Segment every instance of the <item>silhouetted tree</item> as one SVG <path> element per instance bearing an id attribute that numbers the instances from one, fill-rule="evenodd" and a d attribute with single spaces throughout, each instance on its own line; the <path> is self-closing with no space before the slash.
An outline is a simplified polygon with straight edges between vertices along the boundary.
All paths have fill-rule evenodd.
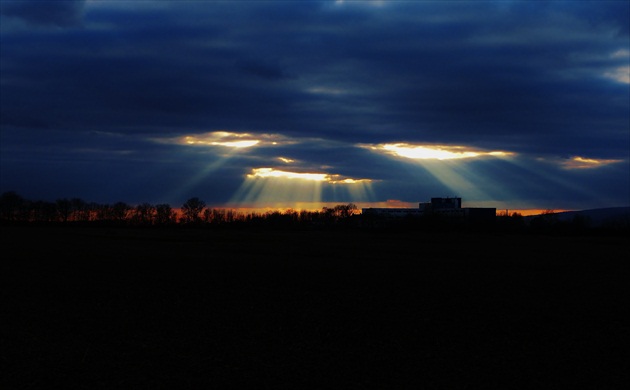
<path id="1" fill-rule="evenodd" d="M 102 205 L 96 202 L 89 202 L 86 207 L 89 215 L 88 219 L 91 221 L 95 221 L 98 220 L 97 216 L 99 211 Z"/>
<path id="2" fill-rule="evenodd" d="M 153 225 L 156 215 L 156 207 L 148 203 L 143 203 L 136 206 L 131 219 L 135 224 L 144 225 Z"/>
<path id="3" fill-rule="evenodd" d="M 206 205 L 203 201 L 196 197 L 194 197 L 187 200 L 182 206 L 182 216 L 181 220 L 185 223 L 196 223 L 201 221 L 200 215 Z"/>
<path id="4" fill-rule="evenodd" d="M 58 215 L 61 222 L 68 222 L 70 218 L 72 210 L 72 205 L 71 201 L 65 198 L 61 199 L 57 199 L 55 203 Z"/>
<path id="5" fill-rule="evenodd" d="M 298 217 L 299 221 L 303 224 L 308 225 L 313 223 L 313 216 L 314 212 L 306 210 L 300 210 L 299 213 Z"/>
<path id="6" fill-rule="evenodd" d="M 24 198 L 13 191 L 9 191 L 3 193 L 0 197 L 0 219 L 8 221 L 13 221 L 17 220 L 21 209 L 23 208 L 26 202 Z"/>
<path id="7" fill-rule="evenodd" d="M 70 218 L 74 221 L 79 221 L 83 222 L 91 220 L 90 219 L 88 204 L 83 199 L 77 198 L 72 198 L 70 202 L 71 202 L 71 207 L 72 211 L 71 213 L 72 217 Z"/>
<path id="8" fill-rule="evenodd" d="M 201 220 L 205 223 L 211 223 L 212 219 L 212 214 L 211 209 L 205 208 L 201 214 Z"/>
<path id="9" fill-rule="evenodd" d="M 43 201 L 37 201 L 31 203 L 32 213 L 32 218 L 34 221 L 47 222 L 52 222 L 57 220 L 57 212 L 55 203 Z"/>
<path id="10" fill-rule="evenodd" d="M 94 215 L 94 219 L 101 222 L 105 221 L 109 221 L 113 220 L 113 214 L 112 210 L 113 208 L 111 205 L 107 204 L 96 204 L 92 206 L 92 207 Z"/>
<path id="11" fill-rule="evenodd" d="M 226 222 L 225 214 L 225 210 L 212 208 L 210 213 L 208 222 L 214 224 L 222 224 Z"/>
<path id="12" fill-rule="evenodd" d="M 125 202 L 116 202 L 112 207 L 111 213 L 113 221 L 122 222 L 127 222 L 130 212 L 133 208 Z"/>
<path id="13" fill-rule="evenodd" d="M 229 223 L 233 223 L 237 221 L 238 219 L 238 214 L 235 210 L 231 209 L 227 209 L 225 213 L 226 222 Z"/>
<path id="14" fill-rule="evenodd" d="M 347 218 L 355 214 L 358 210 L 356 205 L 352 203 L 348 203 L 350 204 L 342 205 L 336 205 L 333 210 L 334 210 L 334 214 L 339 218 Z"/>
<path id="15" fill-rule="evenodd" d="M 156 213 L 155 214 L 155 220 L 156 224 L 163 225 L 169 225 L 176 222 L 176 214 L 169 204 L 159 204 L 155 206 Z"/>

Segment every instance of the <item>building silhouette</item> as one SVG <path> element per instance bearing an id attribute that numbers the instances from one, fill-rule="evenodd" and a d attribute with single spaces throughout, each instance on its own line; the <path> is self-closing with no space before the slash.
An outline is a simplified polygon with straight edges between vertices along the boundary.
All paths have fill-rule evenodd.
<path id="1" fill-rule="evenodd" d="M 494 221 L 496 217 L 496 208 L 483 208 L 461 207 L 462 203 L 461 198 L 457 197 L 447 197 L 445 198 L 431 198 L 431 202 L 419 203 L 419 208 L 362 208 L 362 214 L 366 216 L 374 216 L 392 218 L 414 217 L 433 216 L 440 216 L 455 219 L 477 221 Z"/>

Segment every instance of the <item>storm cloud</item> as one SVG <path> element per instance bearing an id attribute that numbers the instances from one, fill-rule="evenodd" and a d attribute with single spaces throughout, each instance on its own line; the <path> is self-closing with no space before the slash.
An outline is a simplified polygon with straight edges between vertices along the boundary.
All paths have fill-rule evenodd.
<path id="1" fill-rule="evenodd" d="M 1 190 L 13 190 L 36 199 L 77 196 L 96 201 L 169 202 L 177 205 L 194 195 L 216 205 L 232 203 L 252 169 L 266 167 L 371 180 L 369 192 L 333 191 L 330 182 L 314 200 L 344 202 L 426 201 L 431 196 L 457 196 L 476 204 L 495 204 L 500 207 L 575 208 L 628 205 L 630 194 L 629 156 L 630 152 L 630 10 L 627 1 L 533 2 L 426 2 L 330 1 L 284 2 L 139 1 L 121 2 L 77 1 L 35 2 L 2 2 L 1 15 Z M 505 158 L 490 157 L 450 160 L 409 159 L 380 149 L 385 144 L 458 146 L 477 151 L 503 151 Z M 224 144 L 176 142 L 182 137 L 205 137 L 218 131 L 259 141 L 272 134 L 283 142 L 263 143 L 237 150 Z"/>

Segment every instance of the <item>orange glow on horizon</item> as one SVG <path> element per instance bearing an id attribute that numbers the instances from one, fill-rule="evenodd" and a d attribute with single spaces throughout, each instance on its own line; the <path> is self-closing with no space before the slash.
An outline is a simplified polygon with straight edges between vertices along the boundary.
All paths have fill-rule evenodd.
<path id="1" fill-rule="evenodd" d="M 284 203 L 236 204 L 212 205 L 207 205 L 205 209 L 213 210 L 232 211 L 237 215 L 244 216 L 252 214 L 263 214 L 271 212 L 278 212 L 285 213 L 291 211 L 298 212 L 302 211 L 313 212 L 321 211 L 325 208 L 333 208 L 339 205 L 355 204 L 359 215 L 363 208 L 408 208 L 413 209 L 418 208 L 418 202 L 405 202 L 392 200 L 381 202 L 298 202 Z M 576 210 L 566 209 L 496 209 L 496 216 L 505 216 L 506 212 L 511 216 L 518 214 L 524 217 L 552 213 L 552 214 L 572 211 Z M 178 218 L 184 215 L 180 207 L 172 209 Z"/>
<path id="2" fill-rule="evenodd" d="M 402 208 L 417 209 L 420 202 L 407 202 L 396 200 L 388 200 L 377 202 L 359 202 L 347 201 L 349 202 L 317 201 L 312 202 L 306 201 L 284 202 L 259 202 L 255 201 L 250 203 L 245 202 L 207 205 L 205 209 L 230 210 L 241 215 L 254 214 L 262 214 L 270 212 L 279 212 L 283 213 L 290 210 L 298 212 L 303 211 L 313 212 L 320 211 L 324 208 L 332 208 L 339 205 L 355 204 L 359 211 L 364 208 Z M 524 217 L 552 213 L 560 213 L 564 212 L 575 211 L 574 209 L 522 209 L 502 208 L 496 207 L 496 216 L 504 216 L 507 211 L 508 216 L 518 214 Z M 173 208 L 179 218 L 182 214 L 181 207 Z M 463 208 L 472 207 L 494 207 L 492 206 L 472 206 L 462 205 Z"/>
<path id="3" fill-rule="evenodd" d="M 550 213 L 558 213 L 570 211 L 574 210 L 562 209 L 557 209 L 559 210 L 553 209 L 497 209 L 497 216 L 504 216 L 507 210 L 508 215 L 511 216 L 516 213 L 524 217 L 529 216 L 545 214 Z"/>

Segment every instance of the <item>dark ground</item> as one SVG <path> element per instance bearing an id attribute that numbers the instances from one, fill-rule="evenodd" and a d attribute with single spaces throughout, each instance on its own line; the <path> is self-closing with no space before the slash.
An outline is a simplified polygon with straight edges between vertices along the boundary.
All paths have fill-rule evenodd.
<path id="1" fill-rule="evenodd" d="M 416 232 L 314 231 L 271 231 L 149 230 L 86 228 L 2 227 L 0 368 L 2 389 L 229 389 L 332 389 L 625 389 L 630 383 L 630 290 L 630 239 L 619 237 L 563 237 L 461 233 L 443 237 Z"/>

